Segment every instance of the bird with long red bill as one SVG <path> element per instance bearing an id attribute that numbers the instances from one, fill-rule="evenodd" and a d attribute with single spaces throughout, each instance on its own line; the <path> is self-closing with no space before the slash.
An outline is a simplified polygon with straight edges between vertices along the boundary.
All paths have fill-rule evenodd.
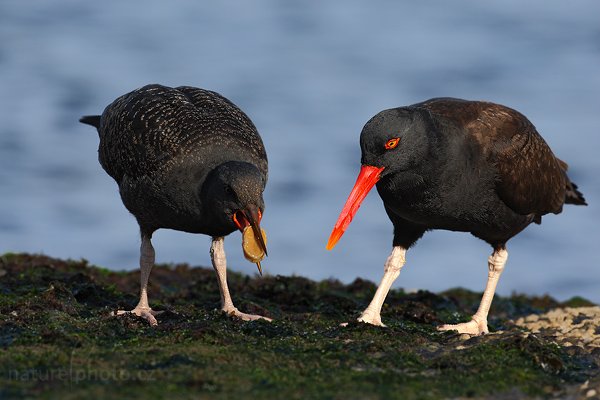
<path id="1" fill-rule="evenodd" d="M 221 309 L 228 314 L 244 320 L 269 319 L 265 317 L 241 312 L 234 305 L 227 286 L 224 237 L 237 230 L 242 231 L 242 244 L 245 257 L 256 265 L 262 275 L 261 261 L 267 254 L 265 233 L 260 224 L 265 206 L 262 195 L 266 184 L 268 166 L 266 152 L 260 136 L 248 116 L 230 101 L 216 92 L 187 86 L 173 88 L 155 84 L 142 87 L 118 98 L 106 107 L 102 115 L 86 116 L 79 121 L 96 127 L 100 137 L 99 160 L 103 168 L 118 184 L 122 201 L 138 222 L 141 234 L 140 265 L 140 299 L 136 307 L 129 311 L 119 310 L 114 313 L 120 315 L 130 313 L 144 318 L 152 325 L 157 325 L 156 313 L 148 303 L 147 286 L 155 255 L 151 240 L 153 232 L 161 228 L 211 235 L 212 239 L 210 254 L 217 277 L 221 298 Z"/>
<path id="2" fill-rule="evenodd" d="M 383 327 L 380 312 L 388 291 L 404 266 L 406 251 L 420 239 L 426 231 L 435 229 L 468 232 L 490 244 L 493 250 L 488 260 L 488 279 L 478 310 L 467 323 L 441 325 L 438 329 L 476 335 L 488 333 L 487 317 L 498 281 L 507 261 L 506 242 L 532 223 L 540 224 L 544 215 L 561 213 L 564 204 L 586 205 L 585 199 L 567 175 L 567 164 L 556 157 L 534 126 L 524 115 L 510 108 L 495 103 L 446 98 L 436 98 L 406 107 L 384 110 L 368 121 L 361 132 L 360 143 L 362 153 L 360 173 L 327 243 L 327 249 L 332 249 L 348 227 L 368 193 L 375 185 L 383 202 L 385 210 L 394 227 L 392 252 L 384 264 L 384 275 L 371 302 L 357 320 Z"/>

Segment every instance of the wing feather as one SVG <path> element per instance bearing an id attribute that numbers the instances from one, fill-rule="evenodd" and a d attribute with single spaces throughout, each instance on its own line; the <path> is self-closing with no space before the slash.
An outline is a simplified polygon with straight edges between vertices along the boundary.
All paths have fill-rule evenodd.
<path id="1" fill-rule="evenodd" d="M 479 144 L 487 160 L 497 171 L 496 191 L 500 199 L 509 207 L 516 212 L 524 215 L 533 214 L 538 217 L 550 212 L 559 214 L 565 201 L 566 180 L 566 164 L 557 158 L 531 122 L 523 115 L 515 110 L 493 103 L 444 98 L 425 101 L 417 105 L 426 109 L 430 112 L 444 117 L 463 127 L 467 134 Z"/>

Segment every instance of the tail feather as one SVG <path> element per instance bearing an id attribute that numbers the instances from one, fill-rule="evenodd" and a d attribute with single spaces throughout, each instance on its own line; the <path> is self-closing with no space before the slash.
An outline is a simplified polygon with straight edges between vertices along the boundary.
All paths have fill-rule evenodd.
<path id="1" fill-rule="evenodd" d="M 577 185 L 567 180 L 566 192 L 565 197 L 565 204 L 587 205 L 582 193 L 578 189 Z"/>
<path id="2" fill-rule="evenodd" d="M 98 129 L 99 129 L 101 116 L 99 115 L 87 115 L 89 116 L 84 116 L 79 119 L 79 122 L 96 127 Z"/>
<path id="3" fill-rule="evenodd" d="M 560 167 L 563 171 L 565 176 L 566 183 L 565 204 L 583 205 L 587 206 L 585 199 L 575 183 L 571 182 L 568 176 L 567 177 L 568 164 L 560 159 L 556 158 L 557 162 L 558 162 Z"/>

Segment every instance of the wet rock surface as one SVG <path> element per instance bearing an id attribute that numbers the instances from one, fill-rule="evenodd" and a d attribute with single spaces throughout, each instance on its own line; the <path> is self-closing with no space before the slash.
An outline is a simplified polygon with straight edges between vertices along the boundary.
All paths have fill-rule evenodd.
<path id="1" fill-rule="evenodd" d="M 586 354 L 596 365 L 600 365 L 600 307 L 596 306 L 572 307 L 556 308 L 541 314 L 533 314 L 519 318 L 515 321 L 516 325 L 543 337 L 547 340 L 554 340 L 567 354 L 578 355 Z M 596 377 L 585 382 L 579 387 L 572 388 L 569 392 L 569 397 L 574 398 L 600 399 L 600 379 Z"/>
<path id="2" fill-rule="evenodd" d="M 149 289 L 151 307 L 165 312 L 158 316 L 159 327 L 150 328 L 144 320 L 130 315 L 111 317 L 110 312 L 120 308 L 132 309 L 137 302 L 139 271 L 115 272 L 91 266 L 85 261 L 68 261 L 30 254 L 6 254 L 0 257 L 0 398 L 76 398 L 87 397 L 112 398 L 392 398 L 413 399 L 464 398 L 518 399 L 541 398 L 600 398 L 600 334 L 597 330 L 600 308 L 578 297 L 562 304 L 548 296 L 532 297 L 517 295 L 496 298 L 490 312 L 490 335 L 474 337 L 435 330 L 436 324 L 466 322 L 477 307 L 481 294 L 455 288 L 442 293 L 391 291 L 381 313 L 388 329 L 353 322 L 374 294 L 375 284 L 359 279 L 348 285 L 332 280 L 317 282 L 299 277 L 270 276 L 254 278 L 235 273 L 229 274 L 229 285 L 238 309 L 275 318 L 273 323 L 263 321 L 241 322 L 220 313 L 218 289 L 213 270 L 182 265 L 157 266 L 152 271 Z M 351 321 L 345 328 L 339 324 Z"/>

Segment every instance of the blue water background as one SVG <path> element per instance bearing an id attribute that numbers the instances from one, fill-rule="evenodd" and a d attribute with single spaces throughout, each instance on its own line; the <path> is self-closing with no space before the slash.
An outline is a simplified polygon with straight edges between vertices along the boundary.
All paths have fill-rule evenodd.
<path id="1" fill-rule="evenodd" d="M 515 107 L 530 118 L 559 157 L 570 163 L 570 175 L 586 195 L 590 207 L 565 207 L 562 215 L 545 217 L 542 226 L 532 226 L 509 243 L 509 261 L 499 286 L 499 293 L 549 294 L 562 299 L 578 294 L 600 302 L 600 207 L 600 1 L 590 0 L 571 2 L 542 0 L 489 2 L 475 1 L 354 1 L 155 1 L 3 0 L 0 4 L 0 251 L 42 252 L 55 257 L 83 258 L 111 269 L 136 269 L 139 243 L 137 223 L 122 206 L 116 185 L 97 164 L 97 134 L 76 120 L 82 115 L 98 113 L 117 96 L 146 84 L 192 85 L 219 91 L 246 111 L 259 129 L 269 154 L 270 177 L 265 196 L 267 207 L 263 222 L 269 238 L 269 256 L 262 266 L 268 274 L 295 274 L 317 279 L 333 277 L 348 282 L 360 276 L 378 282 L 391 247 L 392 227 L 374 190 L 333 252 L 325 251 L 326 240 L 359 170 L 358 136 L 364 123 L 380 110 L 442 96 L 489 100 Z M 487 274 L 488 245 L 465 233 L 431 232 L 409 251 L 406 265 L 395 286 L 436 291 L 458 286 L 482 291 Z M 163 230 L 153 236 L 158 261 L 210 265 L 208 237 Z M 239 232 L 225 240 L 230 269 L 253 274 L 256 267 L 243 259 Z"/>

